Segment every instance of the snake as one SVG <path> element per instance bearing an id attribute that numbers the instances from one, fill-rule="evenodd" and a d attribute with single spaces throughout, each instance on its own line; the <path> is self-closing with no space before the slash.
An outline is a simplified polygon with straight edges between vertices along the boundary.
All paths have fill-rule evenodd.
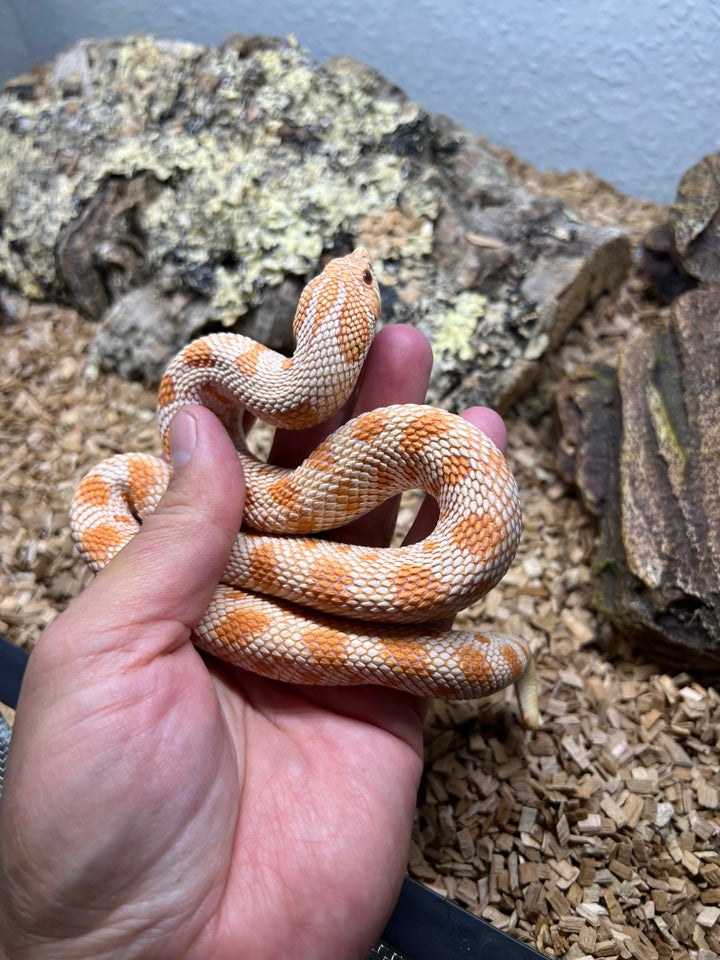
<path id="1" fill-rule="evenodd" d="M 343 407 L 352 395 L 380 317 L 380 292 L 371 257 L 361 246 L 348 255 L 332 259 L 302 290 L 293 321 L 294 352 L 288 357 L 244 335 L 227 331 L 207 334 L 187 344 L 169 364 L 159 385 L 156 413 L 163 454 L 119 453 L 95 466 L 78 484 L 70 509 L 70 532 L 82 558 L 97 573 L 128 543 L 159 504 L 171 478 L 169 426 L 174 415 L 185 405 L 204 405 L 215 413 L 230 433 L 246 474 L 247 494 L 242 523 L 221 581 L 191 639 L 201 650 L 260 675 L 289 683 L 345 686 L 375 684 L 430 698 L 474 699 L 515 685 L 522 724 L 531 729 L 538 724 L 537 683 L 533 657 L 525 639 L 486 632 L 445 629 L 437 623 L 480 599 L 502 579 L 514 557 L 522 528 L 517 484 L 503 455 L 488 436 L 457 414 L 425 404 L 394 404 L 359 414 L 329 435 L 294 470 L 264 462 L 251 452 L 244 427 L 248 415 L 277 428 L 300 429 L 322 423 Z M 422 541 L 388 548 L 333 541 L 331 532 L 400 493 L 414 488 L 436 498 L 439 514 L 435 527 Z"/>

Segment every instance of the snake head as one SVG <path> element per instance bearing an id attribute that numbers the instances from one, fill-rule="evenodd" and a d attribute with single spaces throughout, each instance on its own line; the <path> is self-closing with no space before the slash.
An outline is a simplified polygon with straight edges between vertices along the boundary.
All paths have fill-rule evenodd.
<path id="1" fill-rule="evenodd" d="M 351 254 L 331 260 L 319 275 L 308 283 L 300 299 L 293 324 L 293 332 L 299 347 L 304 338 L 311 336 L 325 319 L 334 319 L 338 324 L 338 336 L 343 340 L 350 340 L 357 348 L 352 353 L 364 355 L 372 339 L 380 313 L 380 293 L 369 252 L 364 248 L 358 247 Z"/>
<path id="2" fill-rule="evenodd" d="M 341 258 L 337 258 L 329 263 L 325 269 L 332 275 L 338 268 L 346 280 L 351 277 L 356 286 L 373 306 L 373 314 L 377 322 L 380 312 L 380 295 L 378 283 L 374 273 L 372 260 L 366 248 L 358 247 L 350 254 Z"/>

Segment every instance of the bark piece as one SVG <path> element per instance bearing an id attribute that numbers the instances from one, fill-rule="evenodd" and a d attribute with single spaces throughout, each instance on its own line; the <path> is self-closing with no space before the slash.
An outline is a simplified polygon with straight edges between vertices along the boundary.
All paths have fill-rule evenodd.
<path id="1" fill-rule="evenodd" d="M 623 231 L 585 225 L 559 201 L 523 191 L 487 144 L 444 117 L 427 112 L 374 70 L 346 57 L 318 65 L 292 41 L 235 35 L 218 49 L 140 36 L 105 41 L 81 40 L 0 95 L 0 301 L 10 305 L 15 297 L 63 302 L 100 321 L 92 369 L 111 368 L 154 385 L 171 354 L 189 337 L 222 325 L 288 350 L 295 293 L 326 257 L 363 243 L 374 255 L 384 295 L 383 323 L 412 322 L 429 335 L 436 353 L 431 399 L 450 407 L 490 402 L 504 411 L 530 385 L 544 356 L 594 297 L 617 286 L 629 265 L 629 243 Z M 138 311 L 138 295 L 149 307 Z"/>
<path id="2" fill-rule="evenodd" d="M 657 295 L 668 302 L 698 283 L 720 283 L 720 153 L 712 153 L 703 158 L 683 175 L 679 183 L 674 203 L 670 207 L 667 221 L 652 230 L 644 240 L 641 252 L 641 261 Z"/>
<path id="3" fill-rule="evenodd" d="M 629 341 L 615 377 L 608 368 L 580 371 L 561 387 L 558 407 L 563 428 L 562 472 L 579 486 L 585 505 L 600 518 L 600 539 L 596 569 L 596 604 L 620 629 L 674 662 L 716 672 L 720 664 L 720 462 L 720 287 L 708 286 L 684 294 L 676 303 L 666 327 L 640 332 Z"/>

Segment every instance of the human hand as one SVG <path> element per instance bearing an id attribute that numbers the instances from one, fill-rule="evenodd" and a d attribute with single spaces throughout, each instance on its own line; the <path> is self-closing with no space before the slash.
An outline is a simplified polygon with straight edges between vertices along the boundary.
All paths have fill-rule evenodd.
<path id="1" fill-rule="evenodd" d="M 234 449 L 218 421 L 205 409 L 191 408 L 172 423 L 173 452 L 180 464 L 195 440 L 194 452 L 176 472 L 160 507 L 135 538 L 48 629 L 32 654 L 21 695 L 0 811 L 0 956 L 29 960 L 73 958 L 274 958 L 363 957 L 378 937 L 395 901 L 404 871 L 422 759 L 422 704 L 409 695 L 374 687 L 340 689 L 279 684 L 201 656 L 190 644 L 191 629 L 203 614 L 224 567 L 242 513 L 243 477 Z M 422 402 L 431 365 L 427 342 L 409 327 L 381 330 L 372 346 L 354 402 L 340 417 L 391 402 Z M 345 529 L 348 540 L 385 544 L 395 521 L 392 503 Z M 297 462 L 321 431 L 278 435 L 273 459 L 287 464 Z M 505 428 L 491 411 L 474 410 L 467 416 L 502 446 Z M 416 524 L 415 537 L 433 523 L 429 507 Z"/>

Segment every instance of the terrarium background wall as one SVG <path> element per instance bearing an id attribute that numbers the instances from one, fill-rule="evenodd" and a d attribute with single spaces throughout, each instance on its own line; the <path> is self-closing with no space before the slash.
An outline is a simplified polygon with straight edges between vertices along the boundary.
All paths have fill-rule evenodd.
<path id="1" fill-rule="evenodd" d="M 0 82 L 27 70 L 35 60 L 47 60 L 72 41 L 86 36 L 107 37 L 142 31 L 214 45 L 233 32 L 274 34 L 294 33 L 315 59 L 349 54 L 380 70 L 429 110 L 441 112 L 540 167 L 587 169 L 634 196 L 670 203 L 680 174 L 704 154 L 720 146 L 717 102 L 720 88 L 720 7 L 711 0 L 609 0 L 580 4 L 571 0 L 512 0 L 503 4 L 457 0 L 365 0 L 266 0 L 261 5 L 234 0 L 209 0 L 151 4 L 127 0 L 0 0 Z"/>

